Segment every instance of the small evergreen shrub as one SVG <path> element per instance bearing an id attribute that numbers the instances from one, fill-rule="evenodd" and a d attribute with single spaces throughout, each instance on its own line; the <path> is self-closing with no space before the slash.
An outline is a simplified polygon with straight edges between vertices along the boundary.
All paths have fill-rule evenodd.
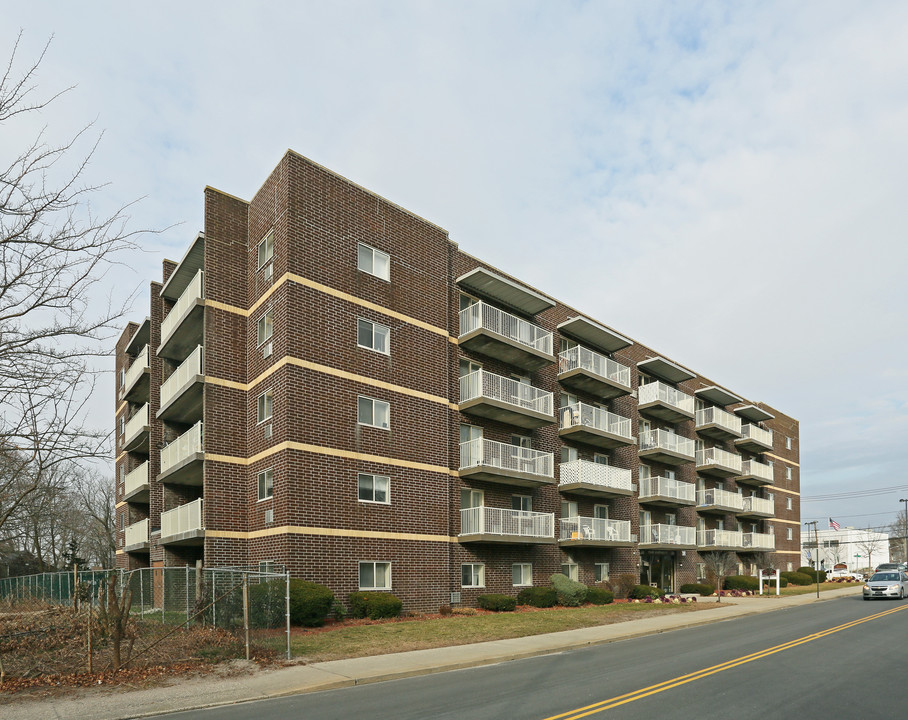
<path id="1" fill-rule="evenodd" d="M 787 581 L 789 584 L 803 586 L 809 585 L 814 583 L 814 580 L 807 574 L 796 572 L 781 572 L 781 578 Z"/>
<path id="2" fill-rule="evenodd" d="M 292 624 L 313 627 L 323 625 L 325 620 L 332 608 L 334 601 L 334 596 L 331 590 L 323 585 L 299 579 L 291 579 L 289 591 L 290 607 L 290 619 Z"/>
<path id="3" fill-rule="evenodd" d="M 715 591 L 714 586 L 704 583 L 690 583 L 681 586 L 679 592 L 687 594 L 695 593 L 703 596 L 707 596 L 712 595 Z"/>
<path id="4" fill-rule="evenodd" d="M 551 575 L 550 579 L 557 594 L 557 599 L 560 605 L 571 607 L 576 607 L 580 605 L 585 601 L 587 594 L 587 587 L 583 584 L 573 580 L 560 573 Z"/>
<path id="5" fill-rule="evenodd" d="M 739 575 L 734 575 L 725 577 L 723 588 L 726 590 L 746 590 L 759 591 L 759 580 L 755 577 Z"/>
<path id="6" fill-rule="evenodd" d="M 651 587 L 647 585 L 642 585 L 638 584 L 633 587 L 629 593 L 628 597 L 632 599 L 637 599 L 656 598 L 660 597 L 661 593 L 659 589 Z"/>
<path id="7" fill-rule="evenodd" d="M 546 608 L 555 606 L 558 601 L 557 592 L 554 587 L 534 587 L 523 588 L 517 595 L 517 602 L 522 605 L 527 605 L 535 607 Z"/>
<path id="8" fill-rule="evenodd" d="M 603 587 L 595 585 L 588 587 L 586 601 L 594 605 L 602 605 L 611 604 L 614 600 L 614 592 Z"/>
<path id="9" fill-rule="evenodd" d="M 354 618 L 361 618 L 378 619 L 399 617 L 402 609 L 402 603 L 394 594 L 379 592 L 364 592 L 360 591 L 349 594 L 350 615 Z"/>
<path id="10" fill-rule="evenodd" d="M 487 610 L 499 612 L 507 612 L 516 610 L 517 601 L 514 597 L 502 594 L 489 594 L 478 596 L 477 601 L 480 608 Z"/>

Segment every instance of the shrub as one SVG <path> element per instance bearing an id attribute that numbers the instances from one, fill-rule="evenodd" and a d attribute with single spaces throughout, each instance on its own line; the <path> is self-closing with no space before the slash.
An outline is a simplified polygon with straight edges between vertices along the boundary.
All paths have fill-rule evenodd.
<path id="1" fill-rule="evenodd" d="M 389 593 L 377 592 L 360 592 L 351 593 L 349 597 L 350 611 L 351 617 L 360 618 L 378 619 L 399 617 L 402 609 L 402 602 L 395 596 Z"/>
<path id="2" fill-rule="evenodd" d="M 812 584 L 815 581 L 808 575 L 797 572 L 781 572 L 781 578 L 790 584 L 795 585 L 804 586 Z"/>
<path id="3" fill-rule="evenodd" d="M 507 612 L 516 610 L 517 601 L 514 597 L 502 594 L 488 594 L 478 596 L 477 602 L 480 607 L 486 610 L 501 612 Z"/>
<path id="4" fill-rule="evenodd" d="M 774 591 L 775 587 L 775 580 L 769 581 L 764 581 L 764 587 L 770 589 Z M 789 583 L 787 579 L 783 576 L 780 576 L 779 584 L 781 588 L 787 587 Z"/>
<path id="5" fill-rule="evenodd" d="M 680 586 L 680 593 L 694 593 L 699 594 L 702 596 L 707 596 L 712 595 L 715 591 L 714 586 L 703 583 L 691 583 Z"/>
<path id="6" fill-rule="evenodd" d="M 659 589 L 651 587 L 647 585 L 640 585 L 638 584 L 633 587 L 627 596 L 632 599 L 637 599 L 656 598 L 660 597 L 661 593 Z"/>
<path id="7" fill-rule="evenodd" d="M 439 614 L 442 616 L 450 616 L 453 612 L 453 608 L 449 605 L 441 605 L 439 609 Z"/>
<path id="8" fill-rule="evenodd" d="M 617 597 L 622 599 L 630 597 L 631 591 L 638 582 L 634 575 L 628 574 L 623 574 L 617 578 L 615 590 Z"/>
<path id="9" fill-rule="evenodd" d="M 557 592 L 554 587 L 525 587 L 517 594 L 517 602 L 522 605 L 527 605 L 535 607 L 546 608 L 555 606 L 558 601 Z"/>
<path id="10" fill-rule="evenodd" d="M 290 619 L 292 624 L 312 627 L 322 625 L 333 606 L 334 596 L 331 590 L 323 585 L 299 579 L 291 579 L 289 591 L 290 599 Z M 277 581 L 282 587 L 283 582 Z"/>
<path id="11" fill-rule="evenodd" d="M 750 590 L 755 591 L 759 590 L 759 580 L 755 577 L 739 575 L 734 575 L 725 577 L 723 588 L 727 590 Z"/>
<path id="12" fill-rule="evenodd" d="M 556 573 L 550 577 L 553 586 L 557 594 L 557 598 L 559 603 L 564 606 L 575 607 L 580 605 L 585 601 L 587 594 L 587 587 L 583 584 L 573 580 L 560 573 Z"/>
<path id="13" fill-rule="evenodd" d="M 249 603 L 249 621 L 251 627 L 260 628 L 275 628 L 285 625 L 286 619 L 286 585 L 284 580 L 274 580 L 266 582 L 249 585 L 248 591 Z M 292 609 L 292 589 L 291 591 L 291 611 Z"/>
<path id="14" fill-rule="evenodd" d="M 614 600 L 614 592 L 603 587 L 595 585 L 588 587 L 586 601 L 595 605 L 600 605 L 611 604 Z"/>

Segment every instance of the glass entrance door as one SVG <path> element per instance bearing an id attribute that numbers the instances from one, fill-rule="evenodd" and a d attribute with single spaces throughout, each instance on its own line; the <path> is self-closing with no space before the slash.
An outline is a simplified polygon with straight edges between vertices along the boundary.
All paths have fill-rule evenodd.
<path id="1" fill-rule="evenodd" d="M 641 584 L 657 587 L 663 593 L 668 594 L 674 591 L 674 553 L 668 552 L 651 551 L 646 553 L 641 553 Z"/>

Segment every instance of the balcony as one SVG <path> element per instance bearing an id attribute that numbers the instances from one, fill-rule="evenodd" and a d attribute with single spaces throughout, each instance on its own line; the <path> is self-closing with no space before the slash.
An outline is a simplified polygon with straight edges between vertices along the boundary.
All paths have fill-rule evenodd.
<path id="1" fill-rule="evenodd" d="M 482 480 L 523 487 L 533 488 L 554 484 L 554 465 L 553 454 L 489 440 L 480 438 L 460 444 L 460 458 L 459 477 Z"/>
<path id="2" fill-rule="evenodd" d="M 654 549 L 692 549 L 696 547 L 696 531 L 694 527 L 660 524 L 653 524 L 641 527 L 639 544 L 641 548 Z"/>
<path id="3" fill-rule="evenodd" d="M 145 519 L 125 527 L 124 551 L 129 552 L 142 551 L 146 551 L 150 548 L 149 537 L 149 520 Z"/>
<path id="4" fill-rule="evenodd" d="M 158 356 L 181 361 L 203 342 L 204 272 L 200 269 L 188 284 L 161 324 L 161 344 L 158 351 Z"/>
<path id="5" fill-rule="evenodd" d="M 203 446 L 203 423 L 200 421 L 161 450 L 161 470 L 157 480 L 168 483 L 198 486 L 202 486 L 202 474 L 204 457 Z"/>
<path id="6" fill-rule="evenodd" d="M 123 500 L 140 503 L 149 503 L 149 483 L 148 474 L 149 462 L 145 461 L 125 476 L 124 481 L 124 491 Z"/>
<path id="7" fill-rule="evenodd" d="M 773 432 L 754 424 L 744 424 L 741 429 L 742 433 L 742 437 L 735 440 L 735 447 L 755 454 L 773 450 Z"/>
<path id="8" fill-rule="evenodd" d="M 638 387 L 638 411 L 658 418 L 667 422 L 676 423 L 694 418 L 694 401 L 693 397 L 659 381 L 657 381 Z"/>
<path id="9" fill-rule="evenodd" d="M 697 545 L 699 550 L 704 551 L 714 551 L 718 550 L 735 551 L 739 550 L 743 548 L 743 533 L 739 531 L 719 530 L 705 530 L 697 533 Z"/>
<path id="10" fill-rule="evenodd" d="M 771 551 L 775 551 L 775 537 L 773 534 L 759 533 L 745 533 L 743 536 L 743 548 L 745 552 Z"/>
<path id="11" fill-rule="evenodd" d="M 578 402 L 561 408 L 559 412 L 560 420 L 559 435 L 562 439 L 585 443 L 603 449 L 608 449 L 635 444 L 635 440 L 631 431 L 631 420 L 596 407 Z"/>
<path id="12" fill-rule="evenodd" d="M 695 457 L 695 446 L 694 441 L 671 432 L 659 429 L 644 432 L 639 437 L 639 457 L 664 464 L 677 465 L 693 462 Z"/>
<path id="13" fill-rule="evenodd" d="M 203 354 L 203 346 L 197 346 L 193 352 L 177 367 L 160 388 L 160 409 L 157 414 L 158 418 L 186 423 L 193 423 L 202 419 L 202 401 L 204 377 Z"/>
<path id="14" fill-rule="evenodd" d="M 584 517 L 561 518 L 560 527 L 559 544 L 563 547 L 619 547 L 630 546 L 636 543 L 637 537 L 630 532 L 631 527 L 629 521 Z"/>
<path id="15" fill-rule="evenodd" d="M 482 370 L 477 370 L 460 378 L 460 411 L 529 429 L 534 429 L 554 422 L 553 393 L 543 391 L 531 385 Z"/>
<path id="16" fill-rule="evenodd" d="M 743 498 L 743 509 L 738 512 L 739 517 L 746 518 L 746 517 L 755 518 L 769 518 L 774 517 L 774 502 L 768 499 L 751 496 Z"/>
<path id="17" fill-rule="evenodd" d="M 541 544 L 554 543 L 554 514 L 480 506 L 461 510 L 461 531 L 457 539 L 462 543 L 481 542 L 511 544 Z"/>
<path id="18" fill-rule="evenodd" d="M 123 436 L 122 445 L 123 451 L 130 452 L 148 453 L 149 449 L 149 405 L 146 403 L 126 422 Z"/>
<path id="19" fill-rule="evenodd" d="M 478 302 L 461 311 L 459 315 L 460 323 L 459 345 L 470 351 L 492 357 L 525 370 L 534 371 L 554 362 L 552 333 L 528 321 L 482 302 Z"/>
<path id="20" fill-rule="evenodd" d="M 694 484 L 663 477 L 648 477 L 639 480 L 640 490 L 638 502 L 671 507 L 684 506 L 690 506 L 696 504 L 696 489 Z"/>
<path id="21" fill-rule="evenodd" d="M 743 496 L 736 492 L 732 492 L 716 488 L 699 491 L 697 495 L 697 510 L 701 512 L 714 512 L 722 514 L 740 512 L 743 508 Z"/>
<path id="22" fill-rule="evenodd" d="M 721 440 L 741 438 L 742 434 L 740 418 L 719 408 L 713 407 L 708 407 L 696 412 L 696 430 L 699 434 Z"/>
<path id="23" fill-rule="evenodd" d="M 631 376 L 629 368 L 605 356 L 581 346 L 577 346 L 559 353 L 558 379 L 564 386 L 581 392 L 585 392 L 603 399 L 609 399 L 629 394 L 631 390 Z"/>
<path id="24" fill-rule="evenodd" d="M 559 491 L 599 498 L 606 498 L 628 496 L 632 495 L 637 488 L 632 482 L 632 474 L 630 470 L 584 460 L 576 460 L 559 464 Z"/>
<path id="25" fill-rule="evenodd" d="M 752 485 L 767 485 L 774 483 L 774 475 L 773 468 L 767 464 L 761 463 L 755 460 L 746 460 L 742 462 L 742 474 L 734 479 L 740 483 L 746 483 Z"/>
<path id="26" fill-rule="evenodd" d="M 203 544 L 205 532 L 203 517 L 203 498 L 196 500 L 161 513 L 161 544 L 198 545 Z"/>
<path id="27" fill-rule="evenodd" d="M 717 448 L 708 448 L 696 452 L 696 466 L 697 472 L 723 477 L 741 476 L 742 471 L 742 459 L 740 455 Z"/>
<path id="28" fill-rule="evenodd" d="M 140 402 L 147 403 L 149 399 L 149 379 L 150 375 L 149 354 L 149 348 L 146 344 L 123 375 L 123 383 L 120 389 L 120 399 L 136 403 Z"/>

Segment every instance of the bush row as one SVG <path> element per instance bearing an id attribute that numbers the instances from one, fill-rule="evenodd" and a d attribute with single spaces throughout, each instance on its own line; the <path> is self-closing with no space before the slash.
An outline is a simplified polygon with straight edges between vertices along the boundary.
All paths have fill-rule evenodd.
<path id="1" fill-rule="evenodd" d="M 689 583 L 681 586 L 679 592 L 686 594 L 696 593 L 702 596 L 707 596 L 712 595 L 715 591 L 715 587 L 711 585 L 703 583 Z"/>

